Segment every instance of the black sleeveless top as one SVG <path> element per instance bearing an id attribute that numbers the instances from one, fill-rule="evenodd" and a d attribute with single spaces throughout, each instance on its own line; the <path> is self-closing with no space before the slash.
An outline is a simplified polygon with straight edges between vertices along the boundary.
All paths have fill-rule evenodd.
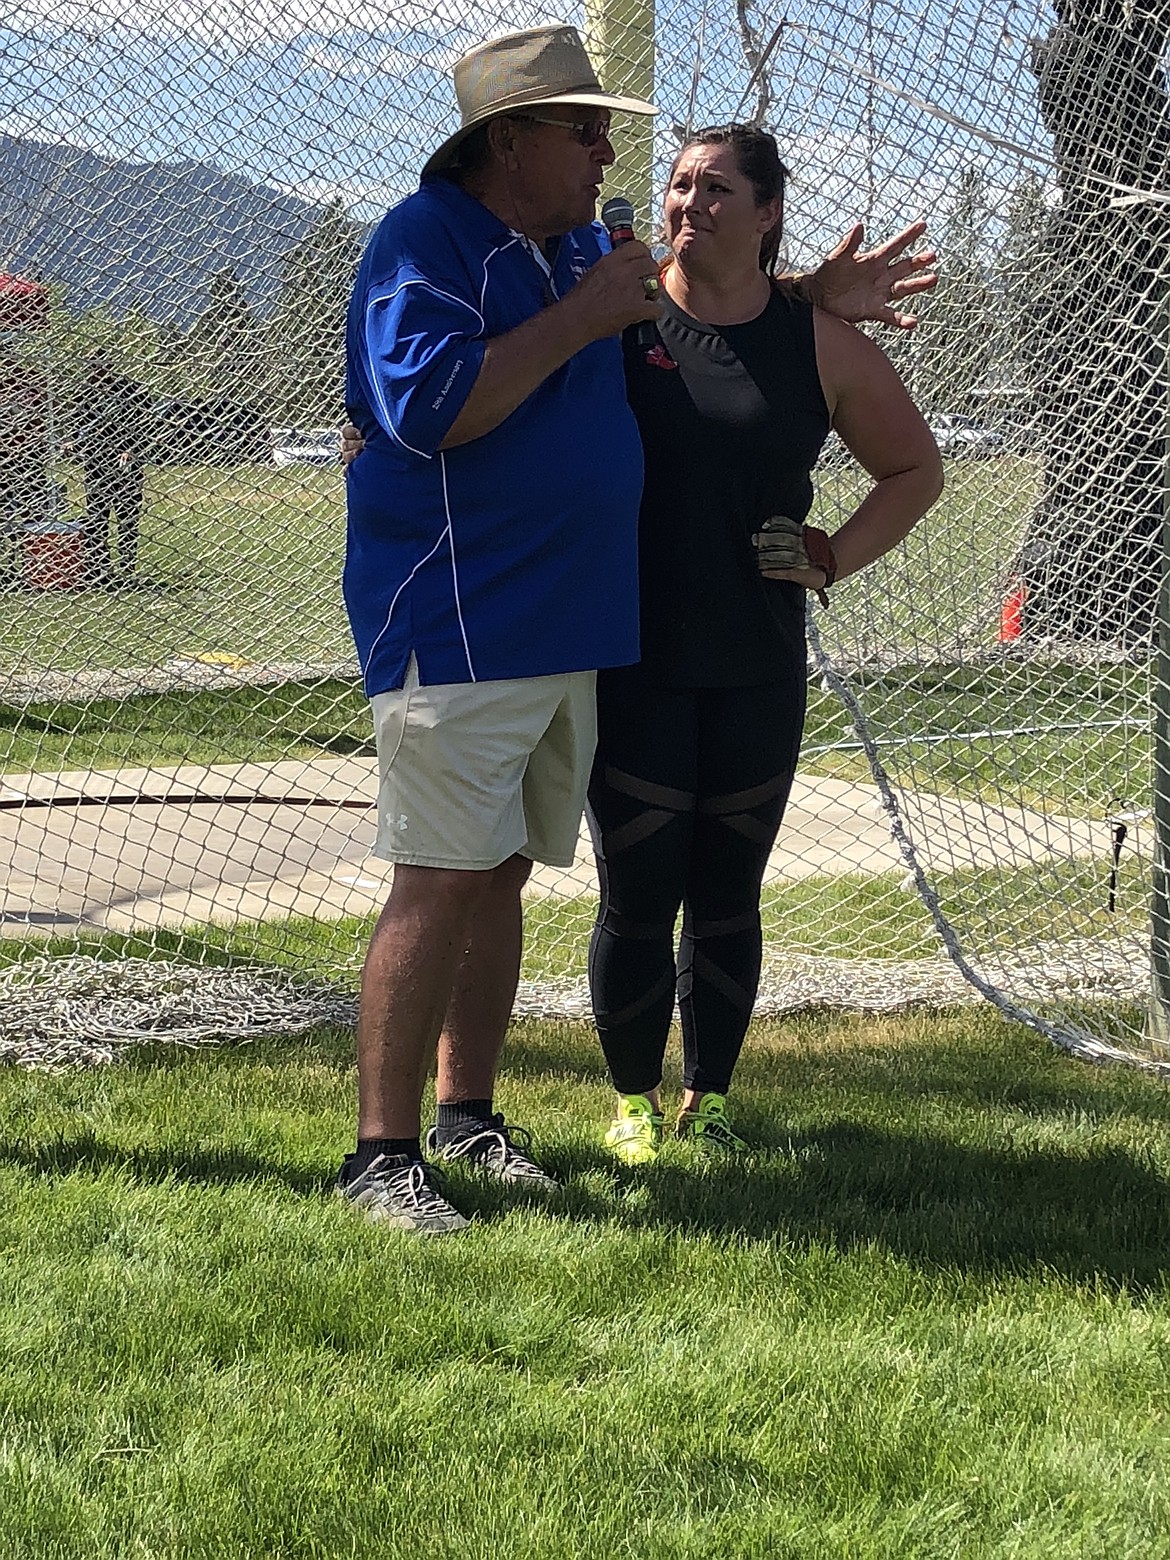
<path id="1" fill-rule="evenodd" d="M 641 665 L 651 680 L 673 688 L 751 686 L 805 676 L 804 589 L 792 583 L 762 579 L 751 539 L 763 520 L 778 513 L 803 522 L 813 502 L 811 471 L 831 425 L 817 370 L 811 306 L 774 289 L 765 310 L 751 322 L 714 327 L 692 319 L 664 294 L 655 347 L 638 349 L 632 328 L 623 337 L 627 390 L 645 450 L 645 483 L 640 518 Z"/>

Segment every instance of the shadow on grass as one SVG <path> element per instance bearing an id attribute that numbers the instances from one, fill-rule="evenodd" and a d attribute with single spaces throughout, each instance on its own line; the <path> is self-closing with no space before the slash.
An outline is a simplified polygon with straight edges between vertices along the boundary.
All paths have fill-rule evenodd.
<path id="1" fill-rule="evenodd" d="M 1073 1064 L 1030 1033 L 989 1020 L 985 1036 L 962 1016 L 927 1020 L 894 1045 L 879 1027 L 836 1017 L 806 1022 L 795 1039 L 780 1024 L 760 1025 L 736 1075 L 737 1116 L 760 1151 L 733 1162 L 701 1162 L 673 1145 L 658 1164 L 641 1171 L 623 1169 L 603 1153 L 591 1123 L 542 1149 L 541 1157 L 568 1183 L 553 1197 L 530 1196 L 459 1173 L 451 1180 L 458 1205 L 490 1222 L 519 1205 L 542 1205 L 550 1218 L 571 1224 L 753 1240 L 795 1250 L 821 1244 L 844 1250 L 872 1247 L 922 1267 L 973 1273 L 1048 1271 L 1073 1281 L 1143 1291 L 1165 1283 L 1170 1267 L 1170 1187 L 1152 1155 L 1165 1147 L 1170 1095 L 1141 1076 Z M 0 1160 L 41 1176 L 122 1174 L 142 1183 L 282 1185 L 300 1197 L 324 1196 L 332 1175 L 241 1149 L 121 1147 L 84 1133 L 54 1142 L 0 1143 Z M 588 1087 L 586 1111 L 598 1110 L 602 1066 L 593 1035 L 583 1024 L 514 1025 L 506 1060 L 507 1080 L 547 1088 L 560 1079 Z M 304 1055 L 348 1071 L 353 1041 L 346 1030 L 321 1030 L 308 1042 L 271 1042 L 197 1058 L 206 1066 L 240 1066 Z M 191 1066 L 192 1057 L 167 1056 L 163 1066 Z"/>
<path id="2" fill-rule="evenodd" d="M 735 1116 L 751 1128 L 752 1140 L 778 1146 L 783 1112 L 803 1112 L 810 1099 L 844 1096 L 900 1114 L 914 1100 L 942 1099 L 968 1109 L 980 1107 L 1034 1117 L 1052 1115 L 1113 1122 L 1122 1117 L 1170 1128 L 1170 1084 L 1128 1068 L 1095 1066 L 1073 1058 L 1024 1026 L 1006 1024 L 991 1009 L 941 1012 L 924 1009 L 915 1014 L 898 1014 L 893 1023 L 917 1022 L 921 1032 L 905 1044 L 873 1045 L 868 1034 L 876 1021 L 865 1015 L 826 1012 L 755 1021 L 735 1071 Z M 506 1074 L 530 1083 L 557 1076 L 594 1086 L 605 1079 L 603 1058 L 592 1030 L 579 1021 L 512 1023 L 504 1058 Z M 982 1012 L 986 1022 L 978 1049 L 968 1042 L 973 1016 Z M 677 1031 L 668 1050 L 667 1067 L 678 1060 Z M 950 1036 L 964 1036 L 967 1044 L 957 1044 Z M 810 1034 L 824 1046 L 808 1043 Z"/>
<path id="3" fill-rule="evenodd" d="M 598 1150 L 569 1149 L 545 1157 L 568 1184 L 550 1211 L 570 1220 L 614 1222 L 631 1229 L 670 1229 L 803 1247 L 817 1242 L 845 1250 L 872 1245 L 926 1268 L 948 1267 L 967 1272 L 1048 1270 L 1073 1280 L 1147 1289 L 1164 1282 L 1170 1270 L 1170 1190 L 1164 1177 L 1132 1155 L 1112 1148 L 1080 1156 L 1053 1150 L 967 1147 L 926 1133 L 884 1131 L 843 1120 L 794 1134 L 785 1146 L 732 1163 L 660 1163 L 642 1172 L 621 1172 Z M 495 1188 L 463 1182 L 460 1198 L 491 1218 L 508 1205 Z M 594 1191 L 599 1171 L 612 1190 Z"/>
<path id="4" fill-rule="evenodd" d="M 884 1131 L 841 1120 L 794 1134 L 785 1145 L 731 1162 L 705 1162 L 684 1154 L 637 1171 L 619 1167 L 593 1145 L 555 1145 L 541 1157 L 567 1183 L 553 1195 L 499 1186 L 462 1172 L 452 1176 L 453 1198 L 464 1211 L 493 1222 L 519 1205 L 544 1209 L 552 1219 L 641 1231 L 668 1231 L 761 1241 L 799 1250 L 818 1243 L 846 1251 L 871 1245 L 927 1269 L 948 1268 L 967 1273 L 1047 1271 L 1077 1281 L 1145 1291 L 1165 1282 L 1170 1266 L 1170 1225 L 1166 1179 L 1132 1155 L 1111 1148 L 1078 1156 L 1053 1150 L 966 1147 L 927 1133 Z M 146 1184 L 181 1183 L 218 1186 L 270 1182 L 310 1198 L 330 1190 L 332 1177 L 230 1149 L 124 1149 L 89 1136 L 38 1146 L 9 1143 L 0 1147 L 0 1161 L 46 1177 L 116 1173 Z"/>
<path id="5" fill-rule="evenodd" d="M 632 1228 L 674 1228 L 803 1246 L 817 1241 L 845 1249 L 872 1244 L 920 1265 L 972 1271 L 1050 1269 L 1074 1280 L 1146 1288 L 1164 1282 L 1170 1270 L 1170 1183 L 1146 1151 L 1150 1127 L 1170 1128 L 1170 1091 L 1137 1073 L 1076 1063 L 1027 1030 L 988 1017 L 985 1045 L 970 1046 L 971 1015 L 923 1017 L 920 1033 L 901 1046 L 866 1043 L 867 1024 L 837 1014 L 802 1022 L 803 1040 L 787 1047 L 781 1022 L 758 1026 L 736 1074 L 737 1119 L 760 1151 L 740 1161 L 702 1164 L 663 1160 L 647 1171 L 622 1173 L 599 1148 L 572 1144 L 549 1161 L 568 1181 L 560 1213 L 566 1218 L 610 1220 Z M 546 1070 L 597 1084 L 599 1061 L 568 1024 L 564 1035 L 516 1026 L 508 1053 L 509 1070 L 522 1076 Z M 467 1188 L 489 1218 L 505 1203 L 486 1188 Z M 825 1040 L 823 1051 L 807 1044 L 810 1029 Z M 1096 1129 L 1108 1130 L 1110 1141 L 1092 1141 Z M 600 1174 L 613 1190 L 593 1191 Z M 1053 1140 L 1066 1131 L 1068 1147 Z"/>
<path id="6" fill-rule="evenodd" d="M 86 1174 L 97 1176 L 113 1171 L 145 1184 L 176 1182 L 220 1186 L 251 1182 L 271 1182 L 284 1185 L 296 1193 L 307 1196 L 319 1194 L 326 1183 L 319 1174 L 231 1149 L 180 1149 L 122 1148 L 89 1134 L 40 1145 L 0 1144 L 0 1163 L 18 1165 L 35 1174 L 52 1177 Z"/>
<path id="7" fill-rule="evenodd" d="M 290 751 L 295 745 L 316 747 L 322 750 L 343 756 L 370 758 L 376 757 L 376 746 L 371 740 L 345 733 L 326 733 L 315 729 L 304 732 L 276 732 L 276 738 L 288 744 Z"/>

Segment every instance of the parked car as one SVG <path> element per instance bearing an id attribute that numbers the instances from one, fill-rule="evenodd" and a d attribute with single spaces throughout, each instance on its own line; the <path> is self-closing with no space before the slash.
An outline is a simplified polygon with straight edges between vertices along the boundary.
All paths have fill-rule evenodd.
<path id="1" fill-rule="evenodd" d="M 339 432 L 337 428 L 301 430 L 274 427 L 271 431 L 273 464 L 279 468 L 296 464 L 329 465 L 337 464 L 340 458 Z"/>
<path id="2" fill-rule="evenodd" d="M 1005 451 L 1006 441 L 1001 431 L 978 422 L 967 414 L 936 414 L 929 419 L 929 426 L 942 454 L 954 457 L 977 457 L 1001 454 Z"/>

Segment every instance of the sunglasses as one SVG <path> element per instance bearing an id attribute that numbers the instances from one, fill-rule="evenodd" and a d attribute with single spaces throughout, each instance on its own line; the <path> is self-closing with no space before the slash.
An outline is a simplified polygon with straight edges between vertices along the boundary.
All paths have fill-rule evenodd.
<path id="1" fill-rule="evenodd" d="M 581 122 L 568 121 L 527 113 L 511 116 L 526 122 L 552 126 L 568 131 L 583 147 L 590 148 L 597 144 L 610 133 L 610 122 L 608 118 L 595 118 Z"/>

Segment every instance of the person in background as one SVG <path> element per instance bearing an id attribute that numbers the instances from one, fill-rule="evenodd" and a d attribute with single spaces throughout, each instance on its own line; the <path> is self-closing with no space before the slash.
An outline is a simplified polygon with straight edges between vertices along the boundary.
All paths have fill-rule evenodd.
<path id="1" fill-rule="evenodd" d="M 655 344 L 647 351 L 625 333 L 626 388 L 640 431 L 646 466 L 640 521 L 640 663 L 598 674 L 598 744 L 588 807 L 600 885 L 600 905 L 590 947 L 589 978 L 596 1023 L 618 1100 L 605 1142 L 626 1163 L 655 1159 L 663 1138 L 662 1069 L 676 998 L 681 1015 L 684 1093 L 675 1131 L 704 1149 L 724 1152 L 745 1147 L 728 1116 L 727 1095 L 753 1007 L 761 965 L 760 884 L 793 781 L 801 737 L 807 684 L 806 599 L 872 563 L 905 536 L 942 491 L 942 467 L 935 441 L 888 359 L 868 337 L 776 283 L 787 175 L 773 137 L 762 129 L 734 124 L 697 131 L 677 154 L 664 199 L 665 261 Z M 811 471 L 832 428 L 873 480 L 859 505 L 831 538 L 805 524 L 813 503 Z"/>
<path id="2" fill-rule="evenodd" d="M 74 408 L 72 442 L 65 448 L 77 454 L 82 465 L 85 501 L 83 528 L 86 579 L 90 586 L 136 588 L 143 584 L 137 573 L 138 542 L 143 504 L 145 468 L 151 457 L 154 421 L 153 398 L 138 382 L 116 371 L 105 356 L 99 353 L 90 357 Z"/>
<path id="3" fill-rule="evenodd" d="M 642 484 L 642 449 L 625 394 L 620 334 L 629 325 L 658 317 L 656 265 L 641 242 L 611 248 L 593 218 L 605 170 L 615 159 L 608 132 L 611 112 L 655 113 L 652 105 L 603 92 L 575 29 L 556 25 L 508 35 L 474 49 L 453 68 L 463 124 L 426 162 L 419 191 L 392 210 L 375 233 L 357 278 L 348 320 L 347 539 L 345 594 L 376 730 L 380 777 L 377 854 L 395 863 L 393 887 L 364 961 L 358 1020 L 359 1135 L 337 1178 L 340 1194 L 376 1221 L 429 1234 L 461 1230 L 468 1223 L 447 1198 L 433 1161 L 462 1162 L 500 1179 L 547 1186 L 553 1181 L 493 1104 L 496 1071 L 518 980 L 522 929 L 520 893 L 533 861 L 571 865 L 595 746 L 595 669 L 627 665 L 638 657 L 637 520 Z M 911 324 L 894 305 L 930 284 L 929 257 L 896 258 L 920 228 L 862 258 L 857 228 L 816 277 L 859 313 Z M 421 1101 L 428 1057 L 438 1043 L 437 1115 L 422 1156 Z"/>

